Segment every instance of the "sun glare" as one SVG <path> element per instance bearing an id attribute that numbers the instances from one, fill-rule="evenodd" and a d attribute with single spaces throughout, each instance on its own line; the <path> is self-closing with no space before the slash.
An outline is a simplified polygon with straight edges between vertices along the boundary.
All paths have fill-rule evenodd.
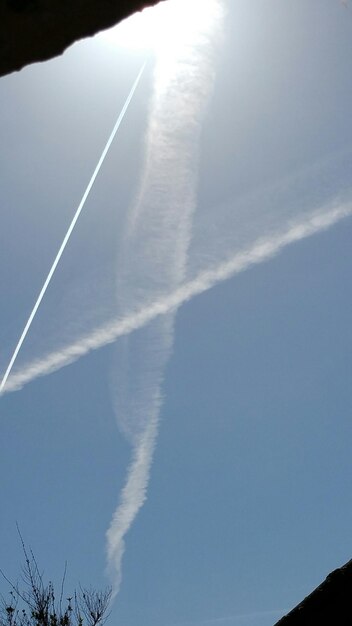
<path id="1" fill-rule="evenodd" d="M 205 31 L 216 17 L 219 5 L 217 0 L 165 0 L 154 7 L 145 9 L 135 14 L 122 22 L 117 26 L 98 35 L 107 43 L 135 50 L 142 50 L 166 54 L 183 45 L 192 44 L 195 36 Z"/>

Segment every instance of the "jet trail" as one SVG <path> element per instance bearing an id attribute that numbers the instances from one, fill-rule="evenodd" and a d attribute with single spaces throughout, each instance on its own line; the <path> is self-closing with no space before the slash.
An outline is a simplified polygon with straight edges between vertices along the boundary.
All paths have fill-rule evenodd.
<path id="1" fill-rule="evenodd" d="M 158 298 L 153 302 L 123 317 L 119 317 L 102 326 L 68 346 L 49 354 L 45 357 L 34 361 L 11 376 L 6 387 L 5 393 L 15 391 L 38 378 L 53 373 L 74 362 L 93 351 L 113 343 L 119 338 L 128 335 L 145 326 L 158 317 L 176 310 L 183 304 L 235 275 L 251 268 L 276 256 L 287 246 L 314 235 L 331 227 L 344 219 L 352 216 L 352 203 L 348 203 L 318 212 L 304 220 L 290 225 L 284 230 L 277 232 L 269 237 L 256 240 L 251 246 L 233 254 L 228 260 L 217 265 L 213 268 L 199 273 L 194 279 L 186 282 L 171 292 Z"/>
<path id="2" fill-rule="evenodd" d="M 0 395 L 4 390 L 5 386 L 19 352 L 26 337 L 36 314 L 64 251 L 94 183 L 103 163 L 113 141 L 117 131 L 122 122 L 139 82 L 145 68 L 146 61 L 141 68 L 134 82 L 103 151 L 89 182 L 65 236 L 45 281 L 22 333 L 3 377 L 0 387 Z"/>
<path id="3" fill-rule="evenodd" d="M 219 0 L 208 0 L 202 4 L 202 19 L 186 28 L 178 16 L 188 16 L 189 6 L 199 4 L 188 0 L 175 0 L 164 5 L 168 15 L 163 31 L 178 41 L 156 56 L 153 90 L 147 129 L 144 164 L 139 188 L 135 203 L 130 208 L 120 251 L 117 278 L 117 294 L 119 310 L 125 315 L 177 288 L 186 280 L 189 244 L 191 240 L 193 219 L 197 204 L 198 169 L 201 129 L 213 83 L 214 69 L 214 54 L 218 28 L 221 24 L 222 9 Z M 126 536 L 146 498 L 158 428 L 165 368 L 172 351 L 175 310 L 155 320 L 116 346 L 113 389 L 118 427 L 132 445 L 132 458 L 127 473 L 125 485 L 121 493 L 107 533 L 107 564 L 114 596 L 119 592 L 122 575 L 122 559 Z"/>
<path id="4" fill-rule="evenodd" d="M 160 406 L 155 406 L 153 413 L 149 417 L 149 423 L 143 435 L 133 449 L 132 460 L 127 475 L 125 485 L 121 493 L 119 503 L 106 534 L 107 542 L 108 572 L 113 582 L 113 599 L 118 594 L 121 581 L 121 565 L 125 547 L 124 539 L 138 512 L 145 502 L 151 468 L 158 430 L 158 414 Z"/>

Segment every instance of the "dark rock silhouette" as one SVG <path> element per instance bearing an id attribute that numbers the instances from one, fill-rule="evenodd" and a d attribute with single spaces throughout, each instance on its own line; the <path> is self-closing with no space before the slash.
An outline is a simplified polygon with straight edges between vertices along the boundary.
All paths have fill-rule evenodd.
<path id="1" fill-rule="evenodd" d="M 28 64 L 39 61 L 44 61 L 61 54 L 69 45 L 82 38 L 96 34 L 100 30 L 111 27 L 138 10 L 156 4 L 158 0 L 0 0 L 0 76 L 19 70 Z"/>
<path id="2" fill-rule="evenodd" d="M 352 559 L 343 566 L 335 570 L 328 575 L 324 582 L 320 585 L 298 605 L 289 613 L 278 621 L 275 626 L 351 626 L 352 622 Z"/>

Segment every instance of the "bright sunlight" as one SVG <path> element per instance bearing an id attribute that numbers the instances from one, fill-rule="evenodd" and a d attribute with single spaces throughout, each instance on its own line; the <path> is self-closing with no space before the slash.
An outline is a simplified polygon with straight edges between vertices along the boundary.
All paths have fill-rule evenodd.
<path id="1" fill-rule="evenodd" d="M 132 49 L 151 51 L 157 54 L 172 55 L 175 48 L 194 43 L 194 38 L 202 34 L 217 17 L 219 6 L 214 0 L 166 0 L 151 8 L 147 8 L 125 20 L 115 27 L 98 35 L 111 44 Z"/>

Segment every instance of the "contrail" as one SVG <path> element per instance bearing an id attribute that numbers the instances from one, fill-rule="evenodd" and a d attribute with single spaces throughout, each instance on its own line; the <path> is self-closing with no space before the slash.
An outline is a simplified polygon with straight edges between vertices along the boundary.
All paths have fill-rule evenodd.
<path id="1" fill-rule="evenodd" d="M 84 193 L 69 227 L 44 283 L 29 317 L 11 358 L 0 385 L 0 394 L 3 392 L 8 378 L 24 341 L 39 307 L 53 276 L 59 262 L 73 231 L 90 192 L 120 125 L 123 119 L 137 87 L 145 67 L 146 61 L 141 68 L 134 82 L 116 122 L 99 160 Z"/>
<path id="2" fill-rule="evenodd" d="M 133 449 L 132 461 L 128 471 L 127 480 L 120 496 L 119 504 L 114 514 L 107 533 L 107 546 L 108 572 L 113 582 L 113 599 L 118 593 L 121 581 L 121 564 L 125 546 L 124 537 L 132 524 L 139 510 L 145 503 L 150 471 L 158 430 L 158 407 L 150 419 L 147 429 Z"/>
<path id="3" fill-rule="evenodd" d="M 347 203 L 314 214 L 305 220 L 289 226 L 284 230 L 266 238 L 257 239 L 252 246 L 236 253 L 227 260 L 211 269 L 199 273 L 194 279 L 184 283 L 170 293 L 158 298 L 153 302 L 124 317 L 118 318 L 98 328 L 88 335 L 65 347 L 31 363 L 11 376 L 6 387 L 5 393 L 18 390 L 39 377 L 50 374 L 74 362 L 91 352 L 114 342 L 122 336 L 126 336 L 148 324 L 156 318 L 178 309 L 181 305 L 233 276 L 274 257 L 287 246 L 314 235 L 331 227 L 343 219 L 352 216 L 352 203 Z"/>
<path id="4" fill-rule="evenodd" d="M 136 201 L 129 211 L 126 231 L 122 242 L 117 280 L 117 292 L 121 311 L 131 311 L 177 288 L 185 281 L 193 218 L 197 203 L 197 192 L 200 133 L 214 76 L 213 54 L 219 20 L 222 10 L 218 0 L 207 0 L 202 3 L 202 19 L 185 29 L 183 20 L 178 17 L 188 15 L 190 4 L 197 4 L 188 0 L 176 0 L 165 4 L 165 31 L 177 41 L 176 45 L 169 46 L 156 57 L 152 98 L 146 136 L 146 150 L 140 186 Z M 161 389 L 166 365 L 172 351 L 175 309 L 154 320 L 147 326 L 117 346 L 113 388 L 118 426 L 132 445 L 132 456 L 124 487 L 107 533 L 107 564 L 115 596 L 119 592 L 122 574 L 122 559 L 126 535 L 146 497 L 157 434 L 162 397 Z"/>

